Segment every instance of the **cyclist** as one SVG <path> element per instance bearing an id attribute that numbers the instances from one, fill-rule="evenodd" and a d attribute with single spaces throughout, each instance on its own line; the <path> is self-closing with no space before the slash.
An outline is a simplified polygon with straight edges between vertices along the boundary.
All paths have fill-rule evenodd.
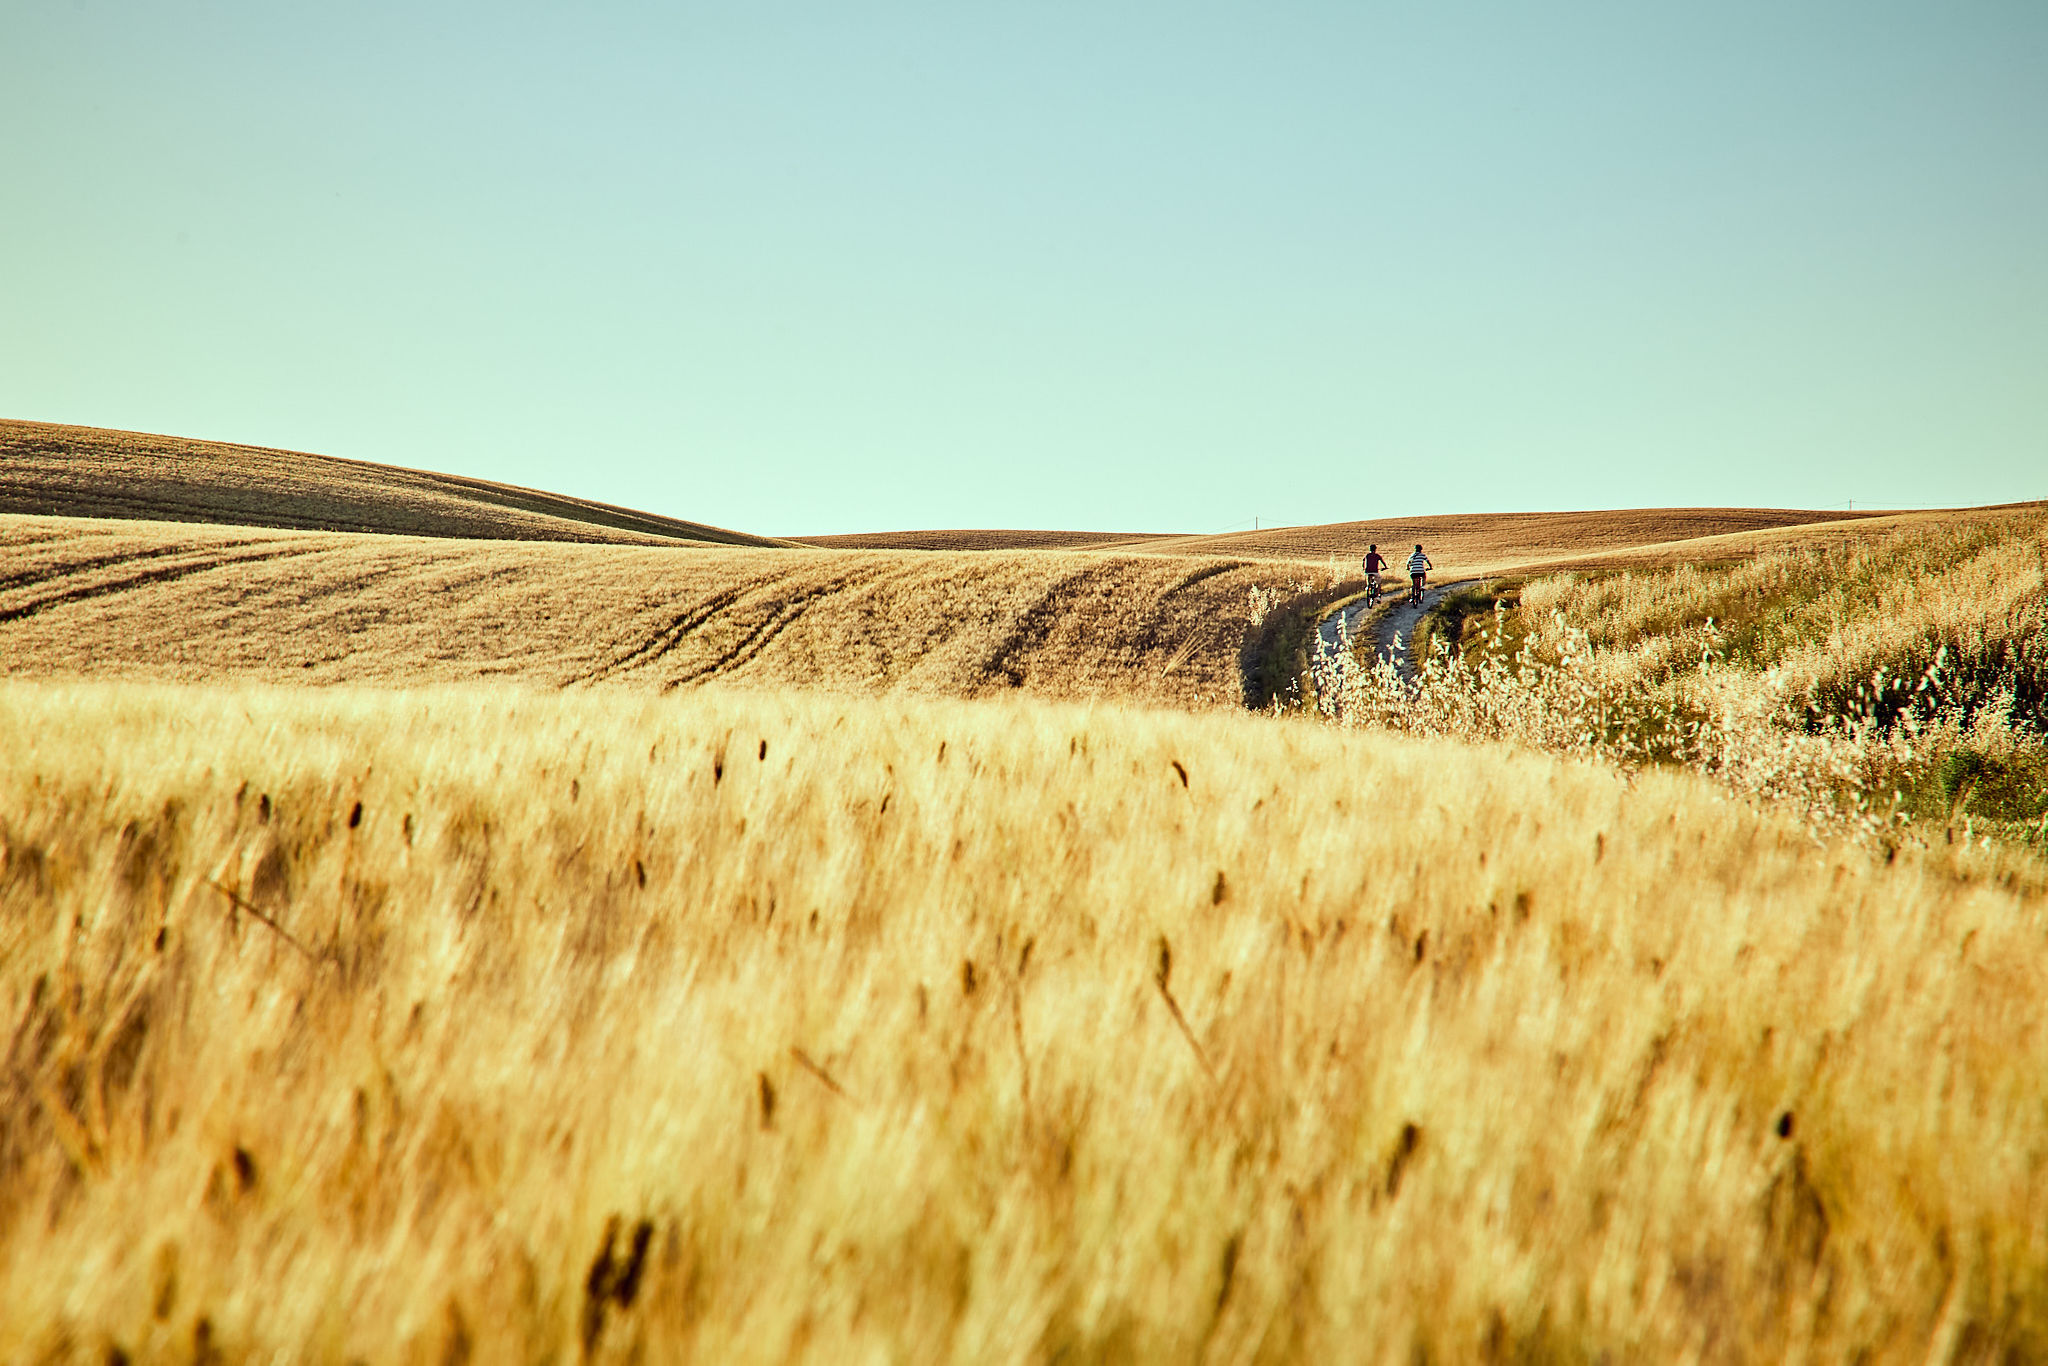
<path id="1" fill-rule="evenodd" d="M 1417 543 L 1407 562 L 1407 567 L 1411 580 L 1410 602 L 1419 605 L 1422 598 L 1427 571 L 1433 569 L 1433 565 L 1424 552 L 1421 544 Z"/>
<path id="2" fill-rule="evenodd" d="M 1380 575 L 1388 566 L 1388 560 L 1377 551 L 1377 545 L 1372 544 L 1363 560 L 1364 569 L 1367 580 L 1367 600 L 1368 606 L 1377 604 L 1381 597 L 1381 588 Z"/>

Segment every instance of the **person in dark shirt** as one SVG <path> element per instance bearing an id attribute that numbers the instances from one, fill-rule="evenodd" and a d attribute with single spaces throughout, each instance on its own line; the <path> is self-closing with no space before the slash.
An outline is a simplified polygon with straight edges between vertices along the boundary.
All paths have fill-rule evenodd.
<path id="1" fill-rule="evenodd" d="M 1368 551 L 1363 560 L 1363 565 L 1368 584 L 1368 603 L 1376 603 L 1381 595 L 1380 575 L 1388 566 L 1388 560 L 1377 551 L 1377 545 L 1369 545 Z"/>

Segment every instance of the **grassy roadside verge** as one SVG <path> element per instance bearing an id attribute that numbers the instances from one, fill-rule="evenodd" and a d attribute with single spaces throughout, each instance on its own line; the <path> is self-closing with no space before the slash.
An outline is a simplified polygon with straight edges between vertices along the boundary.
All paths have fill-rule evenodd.
<path id="1" fill-rule="evenodd" d="M 1247 631 L 1241 657 L 1244 701 L 1248 710 L 1263 711 L 1279 703 L 1283 708 L 1301 705 L 1312 697 L 1312 685 L 1309 681 L 1310 654 L 1322 621 L 1335 611 L 1364 595 L 1363 580 L 1346 580 L 1328 588 L 1302 592 L 1275 605 Z"/>
<path id="2" fill-rule="evenodd" d="M 1524 580 L 1516 578 L 1481 581 L 1449 592 L 1425 613 L 1415 632 L 1415 647 L 1420 654 L 1426 656 L 1435 642 L 1440 641 L 1451 655 L 1460 655 L 1467 644 L 1494 620 L 1497 606 L 1511 612 L 1518 606 Z"/>
<path id="3" fill-rule="evenodd" d="M 1795 803 L 1822 825 L 1848 821 L 1889 842 L 2048 844 L 2048 518 L 1923 529 L 1852 546 L 1779 552 L 1738 563 L 1516 577 L 1452 590 L 1417 625 L 1422 674 L 1413 687 L 1391 690 L 1365 675 L 1322 680 L 1323 710 L 1347 721 L 1470 740 L 1502 740 L 1602 759 L 1629 769 L 1668 764 L 1698 769 L 1752 795 Z"/>

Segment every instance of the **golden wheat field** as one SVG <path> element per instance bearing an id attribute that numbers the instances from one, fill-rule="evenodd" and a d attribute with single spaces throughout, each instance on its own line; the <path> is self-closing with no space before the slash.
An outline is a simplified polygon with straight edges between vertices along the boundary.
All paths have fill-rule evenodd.
<path id="1" fill-rule="evenodd" d="M 673 544 L 776 544 L 770 539 L 559 495 L 486 481 L 305 453 L 59 424 L 0 420 L 0 513 L 151 520 L 496 539 Z"/>
<path id="2" fill-rule="evenodd" d="M 0 515 L 0 675 L 412 684 L 505 677 L 560 688 L 612 684 L 671 689 L 717 679 L 751 686 L 975 696 L 1016 691 L 1067 697 L 1114 696 L 1189 707 L 1236 705 L 1248 594 L 1309 572 L 1261 562 L 1065 552 L 918 553 L 496 542 Z"/>
<path id="3" fill-rule="evenodd" d="M 1148 534 L 1030 530 L 928 530 L 890 533 L 859 533 L 800 537 L 799 543 L 829 549 L 878 550 L 903 549 L 925 550 L 1100 549 L 1139 549 L 1151 542 L 1174 539 L 1161 534 Z"/>
<path id="4" fill-rule="evenodd" d="M 121 433 L 0 423 L 0 1361 L 1980 1362 L 2048 1359 L 2047 743 L 2048 529 L 2041 507 L 1879 517 L 1714 508 L 1357 522 L 1210 538 L 934 531 L 785 543 L 447 476 Z M 1270 686 L 1351 582 L 1366 539 L 1429 542 L 1443 578 L 1514 573 L 1447 597 L 1424 623 L 1440 648 L 1415 677 L 1318 652 L 1292 703 Z"/>
<path id="5" fill-rule="evenodd" d="M 0 1355 L 8 1359 L 1296 1361 L 2033 1359 L 2048 1350 L 2048 919 L 2037 865 L 1977 850 L 1872 855 L 1731 799 L 1701 779 L 1252 716 L 751 692 L 543 693 L 478 685 L 415 691 L 13 682 L 0 687 L 0 1004 L 9 1033 L 0 1186 Z"/>
<path id="6" fill-rule="evenodd" d="M 1354 563 L 1369 542 L 1391 548 L 1423 539 L 1443 571 L 1457 578 L 1582 557 L 1642 564 L 1698 559 L 1695 543 L 1708 538 L 1737 538 L 1709 552 L 1728 558 L 1755 552 L 1745 537 L 1768 532 L 1839 532 L 1872 515 L 1774 509 L 1660 509 L 1389 518 L 1209 535 L 1138 534 L 1047 530 L 935 530 L 817 536 L 785 541 L 488 481 L 296 452 L 142 433 L 0 419 L 0 514 L 125 519 L 481 539 L 685 545 L 804 545 L 837 550 L 1113 550 L 1201 558 Z"/>
<path id="7" fill-rule="evenodd" d="M 1714 538 L 1741 538 L 1735 547 L 1717 552 L 1732 558 L 1755 551 L 1746 543 L 1758 536 L 1828 534 L 1856 526 L 1867 514 L 1777 509 L 1670 508 L 1548 513 L 1445 515 L 1353 521 L 1223 535 L 1161 538 L 1144 547 L 1156 553 L 1217 554 L 1318 561 L 1334 556 L 1352 562 L 1373 542 L 1397 559 L 1412 543 L 1424 543 L 1442 578 L 1474 577 L 1591 557 L 1628 563 L 1655 562 L 1664 557 L 1698 559 L 1697 543 Z"/>
<path id="8" fill-rule="evenodd" d="M 1397 558 L 1413 543 L 1425 543 L 1442 573 L 1456 579 L 1545 566 L 1683 563 L 1705 558 L 1740 558 L 1788 541 L 1849 535 L 1880 514 L 1768 509 L 1671 508 L 1552 513 L 1441 515 L 1375 519 L 1204 535 L 948 530 L 803 537 L 802 543 L 825 548 L 879 550 L 1106 549 L 1181 556 L 1226 556 L 1321 565 L 1333 559 L 1349 566 L 1373 543 Z"/>

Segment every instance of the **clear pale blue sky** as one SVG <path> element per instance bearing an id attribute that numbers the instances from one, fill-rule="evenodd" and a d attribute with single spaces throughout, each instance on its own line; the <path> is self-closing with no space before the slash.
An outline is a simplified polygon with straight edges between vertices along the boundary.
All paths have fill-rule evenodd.
<path id="1" fill-rule="evenodd" d="M 296 0 L 0 0 L 0 414 L 268 444 L 511 480 L 773 534 L 959 525 L 1178 530 L 1433 512 L 1681 504 L 1971 503 L 2048 497 L 2048 4 L 2040 0 L 1792 0 L 1326 3 L 1103 0 L 1003 4 L 779 0 L 727 4 L 301 3 Z"/>

